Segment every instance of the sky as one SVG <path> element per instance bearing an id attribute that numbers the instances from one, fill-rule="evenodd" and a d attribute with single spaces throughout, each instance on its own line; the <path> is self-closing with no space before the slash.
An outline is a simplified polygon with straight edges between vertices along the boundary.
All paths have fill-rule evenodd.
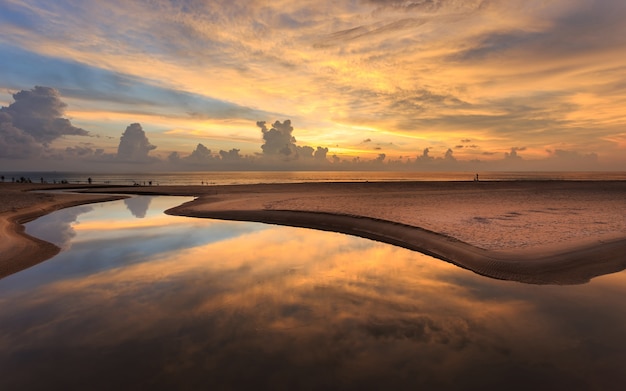
<path id="1" fill-rule="evenodd" d="M 626 3 L 621 0 L 531 0 L 520 2 L 497 0 L 371 0 L 331 1 L 187 0 L 0 0 L 0 170 L 86 169 L 115 170 L 370 169 L 415 170 L 626 170 Z"/>

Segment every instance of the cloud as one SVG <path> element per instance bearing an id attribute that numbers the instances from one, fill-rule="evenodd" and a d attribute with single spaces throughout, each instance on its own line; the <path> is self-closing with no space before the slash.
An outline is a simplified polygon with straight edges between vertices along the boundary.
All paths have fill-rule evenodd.
<path id="1" fill-rule="evenodd" d="M 430 151 L 430 149 L 428 148 L 424 148 L 422 152 L 422 155 L 417 157 L 416 160 L 419 162 L 429 162 L 435 159 L 429 155 Z"/>
<path id="2" fill-rule="evenodd" d="M 62 118 L 67 105 L 61 101 L 58 90 L 48 87 L 37 86 L 30 90 L 23 90 L 13 95 L 15 102 L 6 107 L 0 109 L 4 112 L 9 115 L 14 126 L 19 129 L 30 135 L 36 140 L 46 145 L 52 141 L 64 135 L 88 135 L 87 131 L 73 126 L 68 119 Z"/>
<path id="3" fill-rule="evenodd" d="M 313 158 L 313 154 L 315 151 L 312 147 L 308 146 L 296 146 L 297 156 L 299 158 L 309 159 Z"/>
<path id="4" fill-rule="evenodd" d="M 103 148 L 93 148 L 92 146 L 83 144 L 84 145 L 79 145 L 72 147 L 66 147 L 65 152 L 66 156 L 83 158 L 84 157 L 92 157 L 105 156 Z"/>
<path id="5" fill-rule="evenodd" d="M 607 147 L 606 141 L 624 131 L 624 120 L 619 114 L 624 105 L 623 88 L 624 1 L 534 1 L 519 3 L 500 0 L 362 0 L 354 2 L 280 3 L 229 1 L 157 1 L 148 6 L 114 0 L 105 9 L 84 3 L 68 7 L 63 1 L 42 7 L 33 3 L 9 2 L 0 16 L 6 34 L 0 52 L 5 87 L 15 83 L 54 85 L 66 96 L 81 100 L 81 107 L 111 118 L 110 113 L 139 113 L 150 118 L 133 118 L 123 121 L 174 127 L 163 123 L 163 116 L 188 122 L 178 127 L 202 131 L 194 125 L 204 118 L 214 119 L 202 141 L 207 144 L 227 137 L 216 124 L 227 119 L 290 118 L 310 130 L 318 124 L 335 133 L 328 142 L 348 149 L 368 136 L 375 140 L 393 133 L 393 141 L 417 135 L 401 153 L 415 153 L 419 139 L 437 147 L 458 145 L 459 134 L 470 139 L 479 137 L 481 147 L 496 151 L 507 145 L 528 145 L 528 158 L 539 158 L 537 152 L 559 145 L 556 139 L 568 139 L 567 148 L 584 150 L 590 141 L 603 160 L 607 155 L 623 161 L 623 147 Z M 272 156 L 292 159 L 300 152 L 285 141 Z M 457 159 L 468 158 L 481 152 L 458 148 Z M 233 146 L 247 152 L 256 147 L 250 139 Z M 106 127 L 96 121 L 92 128 L 104 133 Z M 159 148 L 166 149 L 167 140 L 159 138 Z M 372 130 L 365 136 L 361 126 Z M 213 150 L 227 149 L 223 143 Z"/>
<path id="6" fill-rule="evenodd" d="M 80 135 L 85 136 L 89 133 L 83 129 L 73 126 L 69 120 L 63 117 L 67 105 L 61 100 L 58 90 L 48 87 L 36 86 L 30 90 L 22 90 L 12 95 L 14 100 L 9 106 L 0 108 L 0 157 L 19 158 L 26 158 L 41 155 L 51 142 L 66 135 Z"/>
<path id="7" fill-rule="evenodd" d="M 10 118 L 6 113 L 0 112 L 0 157 L 11 158 L 20 158 L 25 159 L 40 155 L 44 149 L 41 143 L 37 142 L 32 136 L 13 126 Z"/>
<path id="8" fill-rule="evenodd" d="M 199 143 L 193 151 L 187 156 L 182 156 L 177 152 L 170 153 L 167 159 L 169 163 L 175 166 L 186 167 L 190 169 L 196 169 L 209 168 L 215 170 L 242 169 L 254 169 L 259 167 L 259 162 L 255 160 L 256 158 L 241 155 L 239 149 L 235 148 L 228 150 L 221 150 L 216 154 L 203 144 Z"/>
<path id="9" fill-rule="evenodd" d="M 291 121 L 288 119 L 283 122 L 275 121 L 271 128 L 267 130 L 266 121 L 258 121 L 257 126 L 261 128 L 263 136 L 264 143 L 261 147 L 264 155 L 269 156 L 273 156 L 290 157 L 295 158 L 297 149 L 296 146 L 296 140 L 292 133 L 294 129 L 291 125 Z"/>
<path id="10" fill-rule="evenodd" d="M 544 162 L 555 170 L 562 170 L 566 171 L 573 170 L 597 170 L 599 166 L 599 161 L 598 154 L 593 152 L 588 153 L 561 149 L 556 149 L 553 151 L 548 149 L 549 156 Z"/>
<path id="11" fill-rule="evenodd" d="M 279 158 L 284 161 L 290 161 L 293 165 L 296 161 L 308 168 L 314 168 L 322 163 L 325 167 L 329 163 L 326 158 L 329 148 L 319 146 L 315 148 L 306 145 L 302 146 L 296 144 L 296 139 L 293 135 L 294 129 L 290 120 L 288 119 L 282 122 L 276 120 L 270 129 L 268 129 L 265 121 L 258 121 L 257 125 L 262 131 L 264 143 L 261 147 L 263 152 L 262 157 L 272 159 Z"/>
<path id="12" fill-rule="evenodd" d="M 215 158 L 212 154 L 210 149 L 203 145 L 204 144 L 199 143 L 196 147 L 194 151 L 188 156 L 182 159 L 184 161 L 196 165 L 200 165 L 209 163 L 215 160 Z"/>
<path id="13" fill-rule="evenodd" d="M 505 152 L 504 155 L 505 160 L 516 160 L 521 159 L 523 158 L 516 153 L 519 151 L 525 151 L 527 147 L 512 147 L 509 152 Z"/>
<path id="14" fill-rule="evenodd" d="M 117 159 L 126 162 L 146 162 L 152 160 L 148 155 L 150 151 L 156 149 L 156 146 L 150 144 L 145 132 L 139 123 L 133 123 L 128 126 L 120 138 L 117 154 Z"/>
<path id="15" fill-rule="evenodd" d="M 387 7 L 409 11 L 434 12 L 443 9 L 459 10 L 460 9 L 476 9 L 483 5 L 484 0 L 468 0 L 464 1 L 454 0 L 413 0 L 409 1 L 405 0 L 362 0 L 362 2 L 369 4 L 373 4 L 383 8 Z"/>
<path id="16" fill-rule="evenodd" d="M 220 150 L 219 153 L 220 156 L 223 161 L 238 161 L 242 159 L 242 157 L 240 154 L 240 150 L 234 148 L 228 151 Z"/>
<path id="17" fill-rule="evenodd" d="M 329 150 L 327 147 L 319 147 L 319 145 L 314 153 L 314 158 L 319 160 L 323 160 L 326 161 L 326 157 Z"/>
<path id="18" fill-rule="evenodd" d="M 598 155 L 595 153 L 582 153 L 575 151 L 556 149 L 552 154 L 552 156 L 559 159 L 568 160 L 587 160 L 595 163 L 598 159 Z M 550 152 L 552 151 L 547 151 Z"/>

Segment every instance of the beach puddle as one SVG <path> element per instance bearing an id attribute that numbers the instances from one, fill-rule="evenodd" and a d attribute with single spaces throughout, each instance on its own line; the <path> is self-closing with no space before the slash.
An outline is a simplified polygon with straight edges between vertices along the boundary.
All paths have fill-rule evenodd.
<path id="1" fill-rule="evenodd" d="M 270 225 L 167 216 L 162 211 L 188 200 L 181 197 L 138 197 L 133 199 L 70 208 L 52 213 L 27 225 L 27 231 L 64 248 L 58 256 L 0 281 L 0 389 L 185 389 L 561 389 L 620 389 L 626 380 L 626 343 L 622 337 L 626 319 L 626 272 L 607 275 L 580 286 L 534 286 L 488 279 L 420 253 L 342 234 Z"/>

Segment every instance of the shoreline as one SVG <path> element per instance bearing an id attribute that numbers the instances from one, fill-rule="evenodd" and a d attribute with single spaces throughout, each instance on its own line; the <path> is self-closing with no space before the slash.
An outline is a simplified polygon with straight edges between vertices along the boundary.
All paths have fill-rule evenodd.
<path id="1" fill-rule="evenodd" d="M 28 240 L 32 245 L 24 250 L 13 250 L 13 262 L 24 264 L 24 251 L 37 256 L 35 264 L 56 254 L 47 243 L 24 234 L 22 223 L 60 208 L 87 203 L 123 198 L 121 194 L 194 196 L 199 198 L 165 211 L 169 214 L 194 217 L 258 222 L 339 232 L 387 243 L 423 253 L 491 278 L 534 284 L 579 284 L 587 282 L 592 278 L 626 269 L 626 222 L 622 211 L 626 209 L 626 181 L 591 182 L 526 182 L 386 182 L 270 184 L 206 186 L 153 186 L 107 187 L 85 186 L 80 192 L 101 194 L 83 195 L 88 198 L 53 202 L 45 209 L 35 208 L 31 211 L 17 211 L 11 227 L 2 225 L 2 235 L 14 230 L 11 240 Z M 5 256 L 2 250 L 0 257 L 0 278 L 5 276 Z M 501 245 L 488 238 L 507 237 L 508 242 Z M 0 222 L 7 220 L 6 213 L 0 213 Z M 117 193 L 104 197 L 102 193 Z M 506 243 L 518 243 L 507 248 Z M 482 243 L 493 244 L 491 249 Z"/>

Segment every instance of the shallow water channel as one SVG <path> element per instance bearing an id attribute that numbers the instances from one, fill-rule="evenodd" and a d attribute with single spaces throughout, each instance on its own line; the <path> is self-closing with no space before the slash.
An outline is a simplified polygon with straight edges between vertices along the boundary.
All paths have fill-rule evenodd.
<path id="1" fill-rule="evenodd" d="M 168 216 L 162 212 L 189 199 L 185 197 L 142 197 L 63 209 L 27 224 L 27 232 L 59 245 L 64 250 L 52 259 L 0 281 L 0 390 L 69 389 L 472 389 L 587 389 L 618 390 L 626 383 L 626 299 L 626 272 L 603 276 L 579 286 L 538 286 L 488 279 L 419 253 L 347 235 L 271 225 Z"/>

